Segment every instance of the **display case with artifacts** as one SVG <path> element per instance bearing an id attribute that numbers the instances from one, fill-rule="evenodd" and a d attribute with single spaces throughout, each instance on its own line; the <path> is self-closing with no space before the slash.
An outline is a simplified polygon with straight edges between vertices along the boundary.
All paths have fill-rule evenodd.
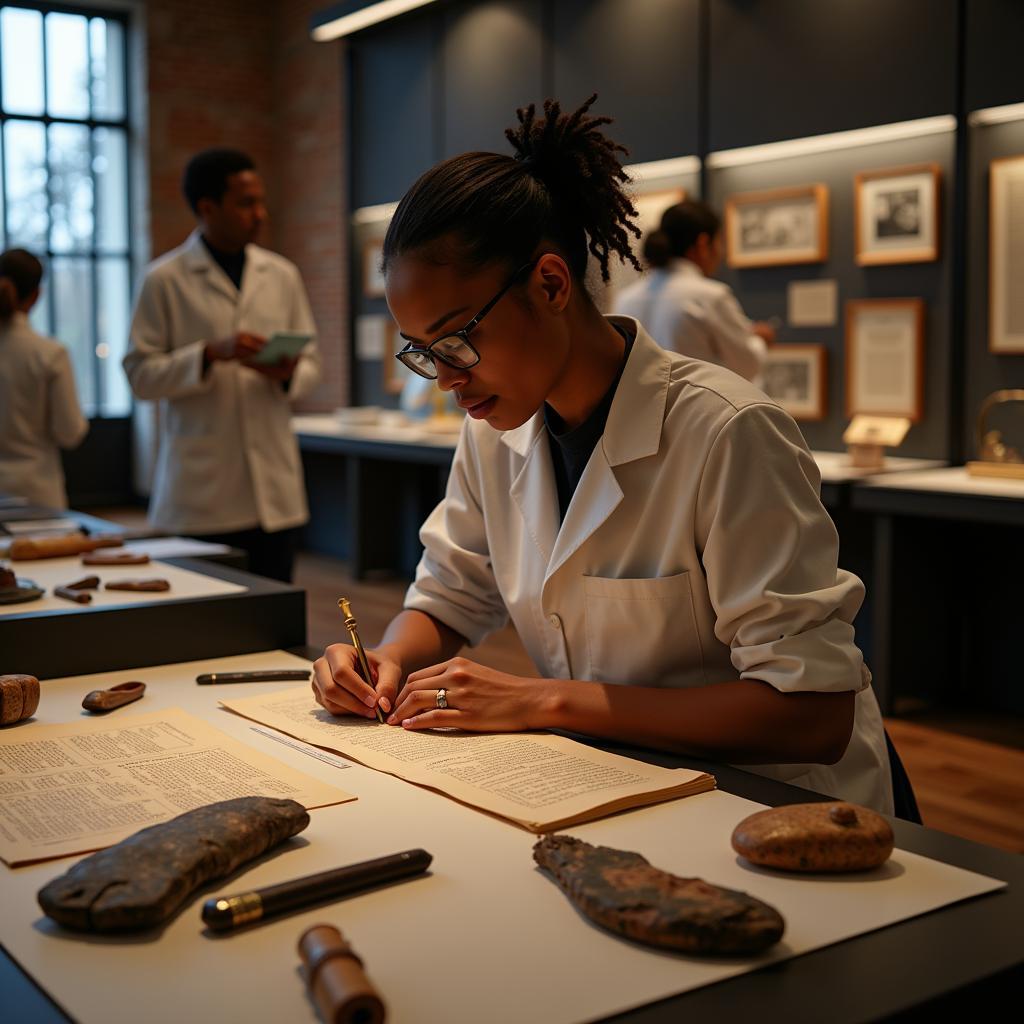
<path id="1" fill-rule="evenodd" d="M 977 460 L 967 462 L 967 473 L 972 476 L 1007 478 L 1024 480 L 1024 389 L 1005 389 L 994 392 L 985 399 L 979 412 L 977 427 Z"/>

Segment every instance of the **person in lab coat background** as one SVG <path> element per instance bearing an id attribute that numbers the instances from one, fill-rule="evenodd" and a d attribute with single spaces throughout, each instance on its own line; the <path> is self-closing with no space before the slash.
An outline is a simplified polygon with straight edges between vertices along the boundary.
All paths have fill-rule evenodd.
<path id="1" fill-rule="evenodd" d="M 183 175 L 183 191 L 199 225 L 183 244 L 155 261 L 147 270 L 136 303 L 124 367 L 136 398 L 160 401 L 160 437 L 149 516 L 154 525 L 170 532 L 198 536 L 247 550 L 252 572 L 290 582 L 299 529 L 309 518 L 298 444 L 290 427 L 291 404 L 309 394 L 320 380 L 320 360 L 314 336 L 298 357 L 267 365 L 249 363 L 276 330 L 315 335 L 315 326 L 299 272 L 289 260 L 255 244 L 267 217 L 264 185 L 250 158 L 236 150 L 214 149 L 193 156 Z"/>
<path id="2" fill-rule="evenodd" d="M 78 401 L 71 361 L 67 349 L 59 342 L 36 333 L 27 317 L 40 296 L 43 266 L 35 256 L 23 249 L 9 249 L 0 256 L 0 491 L 26 498 L 31 504 L 60 509 L 68 507 L 60 449 L 75 449 L 87 435 L 89 427 Z"/>
<path id="3" fill-rule="evenodd" d="M 851 625 L 865 593 L 859 579 L 837 568 L 838 536 L 820 501 L 818 470 L 793 419 L 745 380 L 715 365 L 663 350 L 634 318 L 601 315 L 583 285 L 591 257 L 607 281 L 610 258 L 633 261 L 628 234 L 636 232 L 617 145 L 602 132 L 608 119 L 589 115 L 593 99 L 569 116 L 549 100 L 542 115 L 527 107 L 509 136 L 515 154 L 469 153 L 444 161 L 420 177 L 399 204 L 383 243 L 387 299 L 405 341 L 401 361 L 455 396 L 467 413 L 443 500 L 420 530 L 425 551 L 401 611 L 369 654 L 374 680 L 361 680 L 352 646 L 332 643 L 314 664 L 315 699 L 333 714 L 372 717 L 378 705 L 393 726 L 495 731 L 557 728 L 751 766 L 751 770 L 892 813 L 893 793 L 881 715 Z M 458 656 L 511 618 L 537 669 L 537 677 L 516 677 Z"/>
<path id="4" fill-rule="evenodd" d="M 722 261 L 721 222 L 713 210 L 702 201 L 686 200 L 664 211 L 659 229 L 644 239 L 644 259 L 650 269 L 642 278 L 622 290 L 614 304 L 614 312 L 639 319 L 662 347 L 691 357 L 717 363 L 756 383 L 759 376 L 767 346 L 775 341 L 775 329 L 766 322 L 751 322 L 744 314 L 733 292 L 726 283 L 712 279 Z"/>

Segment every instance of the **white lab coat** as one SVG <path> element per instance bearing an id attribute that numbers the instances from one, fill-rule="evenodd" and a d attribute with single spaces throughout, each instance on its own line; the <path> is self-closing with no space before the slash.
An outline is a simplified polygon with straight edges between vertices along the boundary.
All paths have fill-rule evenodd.
<path id="1" fill-rule="evenodd" d="M 764 360 L 767 346 L 763 339 L 752 332 L 752 323 L 744 314 L 731 289 L 725 283 L 705 276 L 697 265 L 686 259 L 677 259 L 667 268 L 652 270 L 619 293 L 614 304 L 614 312 L 639 320 L 663 348 L 723 366 L 756 383 Z"/>
<path id="2" fill-rule="evenodd" d="M 77 447 L 90 429 L 78 401 L 69 353 L 62 344 L 35 332 L 24 313 L 16 312 L 8 323 L 0 329 L 0 491 L 22 496 L 34 504 L 61 509 L 66 508 L 67 500 L 60 449 Z"/>
<path id="3" fill-rule="evenodd" d="M 283 257 L 254 245 L 248 245 L 240 292 L 210 255 L 196 230 L 183 245 L 160 258 L 148 268 L 136 304 L 124 367 L 137 398 L 160 401 L 160 441 L 150 506 L 150 520 L 165 531 L 195 534 L 231 532 L 259 526 L 271 532 L 303 524 L 309 518 L 298 446 L 290 425 L 291 403 L 312 392 L 320 377 L 320 359 L 315 339 L 304 348 L 288 388 L 235 361 L 215 361 L 203 375 L 203 344 L 245 330 L 268 338 L 275 330 L 315 334 L 315 326 L 298 269 Z"/>
<path id="4" fill-rule="evenodd" d="M 819 498 L 820 476 L 794 421 L 752 385 L 716 366 L 663 351 L 634 320 L 611 318 L 637 336 L 617 388 L 604 432 L 584 472 L 562 523 L 542 412 L 520 427 L 500 434 L 481 421 L 466 420 L 444 498 L 420 530 L 425 552 L 404 604 L 433 615 L 476 645 L 510 616 L 541 676 L 660 687 L 703 686 L 739 678 L 759 679 L 783 691 L 856 691 L 855 729 L 846 752 L 837 765 L 748 765 L 751 771 L 892 813 L 893 799 L 881 717 L 851 624 L 865 593 L 859 578 L 837 568 L 838 535 Z"/>

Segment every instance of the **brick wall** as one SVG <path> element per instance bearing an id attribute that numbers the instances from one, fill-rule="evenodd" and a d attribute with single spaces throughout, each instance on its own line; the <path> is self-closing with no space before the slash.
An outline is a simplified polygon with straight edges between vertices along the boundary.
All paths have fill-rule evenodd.
<path id="1" fill-rule="evenodd" d="M 152 0 L 146 4 L 151 252 L 156 256 L 179 244 L 195 225 L 180 191 L 181 172 L 191 154 L 214 145 L 239 148 L 252 155 L 267 185 L 270 217 L 262 243 L 292 259 L 301 270 L 318 327 L 324 362 L 324 382 L 303 407 L 308 410 L 329 410 L 347 401 L 349 352 L 346 295 L 346 185 L 342 178 L 343 106 L 342 43 L 313 44 L 307 29 L 310 14 L 323 6 L 322 0 Z"/>

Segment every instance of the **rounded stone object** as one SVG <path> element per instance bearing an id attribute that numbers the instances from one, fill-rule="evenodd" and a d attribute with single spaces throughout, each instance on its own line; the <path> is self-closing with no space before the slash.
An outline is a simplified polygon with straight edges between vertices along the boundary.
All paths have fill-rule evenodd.
<path id="1" fill-rule="evenodd" d="M 756 865 L 794 872 L 850 872 L 870 870 L 884 863 L 891 855 L 894 845 L 893 830 L 886 819 L 870 809 L 844 802 L 823 802 L 782 806 L 755 813 L 739 823 L 731 835 L 732 848 L 741 856 Z"/>
<path id="2" fill-rule="evenodd" d="M 0 725 L 9 725 L 28 718 L 34 714 L 38 707 L 40 696 L 39 680 L 35 677 L 25 674 L 0 675 Z"/>

